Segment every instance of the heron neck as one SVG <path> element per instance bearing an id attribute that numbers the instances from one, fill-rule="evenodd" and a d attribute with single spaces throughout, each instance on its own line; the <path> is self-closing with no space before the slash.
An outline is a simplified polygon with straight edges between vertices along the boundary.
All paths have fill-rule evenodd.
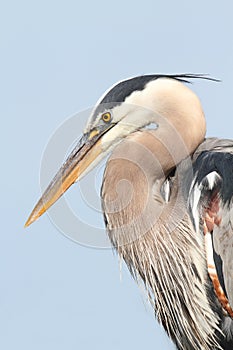
<path id="1" fill-rule="evenodd" d="M 192 154 L 204 139 L 206 131 L 206 124 L 204 115 L 200 101 L 196 94 L 184 84 L 173 79 L 162 78 L 151 82 L 143 92 L 136 92 L 130 96 L 126 102 L 137 105 L 149 111 L 149 119 L 159 126 L 157 130 L 151 131 L 154 138 L 150 137 L 147 133 L 135 134 L 131 135 L 132 139 L 146 146 L 161 161 L 161 165 L 164 171 L 172 165 L 176 165 L 183 159 Z"/>

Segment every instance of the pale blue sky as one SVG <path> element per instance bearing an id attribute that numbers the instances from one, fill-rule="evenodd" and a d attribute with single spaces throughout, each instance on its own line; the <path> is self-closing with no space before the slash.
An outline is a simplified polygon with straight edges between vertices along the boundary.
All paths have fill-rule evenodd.
<path id="1" fill-rule="evenodd" d="M 153 314 L 143 301 L 142 295 L 124 266 L 121 282 L 117 257 L 109 250 L 89 249 L 74 243 L 58 232 L 46 215 L 28 229 L 23 229 L 24 222 L 40 194 L 39 181 L 40 163 L 44 149 L 52 133 L 67 117 L 94 104 L 105 89 L 115 82 L 126 77 L 146 73 L 208 73 L 222 80 L 221 84 L 206 82 L 196 82 L 193 88 L 201 98 L 206 114 L 208 126 L 208 135 L 232 138 L 233 94 L 232 90 L 233 72 L 232 35 L 233 31 L 232 18 L 233 7 L 230 1 L 199 1 L 192 2 L 184 1 L 141 1 L 139 5 L 134 1 L 64 1 L 2 1 L 0 12 L 0 81 L 1 97 L 0 110 L 2 123 L 1 148 L 2 179 L 1 184 L 0 291 L 0 349 L 46 350 L 135 349 L 174 349 L 154 319 Z"/>

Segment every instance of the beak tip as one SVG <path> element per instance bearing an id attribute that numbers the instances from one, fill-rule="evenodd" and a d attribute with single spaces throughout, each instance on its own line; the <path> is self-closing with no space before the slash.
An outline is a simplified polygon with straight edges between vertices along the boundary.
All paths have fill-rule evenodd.
<path id="1" fill-rule="evenodd" d="M 24 228 L 26 228 L 32 224 L 34 222 L 46 211 L 45 207 L 40 205 L 41 204 L 40 202 L 42 201 L 39 201 L 35 208 L 34 208 L 32 212 L 29 216 L 25 224 L 24 223 Z"/>
<path id="2" fill-rule="evenodd" d="M 24 228 L 26 228 L 32 224 L 35 220 L 31 215 L 30 215 L 28 219 L 24 225 Z"/>

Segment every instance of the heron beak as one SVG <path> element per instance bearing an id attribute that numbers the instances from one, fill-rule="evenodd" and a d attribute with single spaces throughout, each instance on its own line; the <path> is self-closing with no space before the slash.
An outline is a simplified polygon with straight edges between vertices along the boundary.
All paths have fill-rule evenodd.
<path id="1" fill-rule="evenodd" d="M 33 210 L 25 224 L 25 228 L 31 224 L 36 220 L 56 202 L 62 195 L 73 183 L 77 181 L 80 176 L 97 157 L 102 152 L 101 147 L 101 136 L 106 132 L 102 132 L 97 129 L 93 129 L 90 133 L 84 134 L 65 162 L 54 177 L 40 199 L 39 200 Z"/>

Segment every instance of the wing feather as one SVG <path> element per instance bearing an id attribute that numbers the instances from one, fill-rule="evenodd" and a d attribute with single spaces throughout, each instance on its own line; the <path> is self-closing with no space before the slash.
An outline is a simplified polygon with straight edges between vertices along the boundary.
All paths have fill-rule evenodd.
<path id="1" fill-rule="evenodd" d="M 212 233 L 214 251 L 216 259 L 218 277 L 223 288 L 226 292 L 231 308 L 233 308 L 233 140 L 221 140 L 214 138 L 207 140 L 198 148 L 193 157 L 193 179 L 189 193 L 189 204 L 196 230 L 203 230 L 203 223 L 202 219 L 204 211 L 210 205 L 212 198 L 218 198 L 218 203 L 217 214 L 220 220 L 218 225 L 214 225 Z"/>

